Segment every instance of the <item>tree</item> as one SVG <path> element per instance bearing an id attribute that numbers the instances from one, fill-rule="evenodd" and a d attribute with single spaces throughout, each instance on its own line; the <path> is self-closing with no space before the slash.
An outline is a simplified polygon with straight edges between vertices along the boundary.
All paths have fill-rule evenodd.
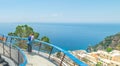
<path id="1" fill-rule="evenodd" d="M 39 39 L 41 38 L 37 38 L 39 37 L 39 33 L 34 31 L 33 28 L 27 25 L 18 25 L 16 28 L 15 32 L 11 32 L 7 34 L 10 36 L 17 36 L 23 38 L 27 38 L 30 34 L 34 33 L 34 37 L 35 39 Z M 26 43 L 25 45 L 26 41 L 18 39 L 17 40 L 16 45 L 20 47 L 21 48 L 27 49 L 25 48 L 27 48 L 27 44 Z M 48 37 L 47 36 L 43 36 L 41 39 L 42 42 L 43 41 L 49 43 L 50 43 L 50 41 Z M 51 47 L 47 45 L 43 45 L 46 50 L 50 50 L 51 48 Z"/>
<path id="2" fill-rule="evenodd" d="M 33 28 L 27 25 L 18 25 L 16 28 L 15 32 L 11 32 L 7 34 L 10 36 L 18 36 L 22 38 L 26 38 L 27 37 L 31 34 L 34 33 L 36 40 L 39 36 L 39 33 L 34 31 Z"/>
<path id="3" fill-rule="evenodd" d="M 34 31 L 33 28 L 27 25 L 18 25 L 16 28 L 15 32 L 11 32 L 7 34 L 10 36 L 18 36 L 22 38 L 27 38 L 30 34 L 34 33 L 34 36 L 36 40 L 39 36 L 39 33 Z M 25 48 L 27 48 L 27 44 L 26 43 L 25 45 L 26 41 L 18 39 L 17 40 L 15 44 L 21 48 L 27 49 Z"/>
<path id="4" fill-rule="evenodd" d="M 41 38 L 41 42 L 42 41 L 49 43 L 50 43 L 50 41 L 48 37 L 44 36 Z"/>
<path id="5" fill-rule="evenodd" d="M 48 45 L 44 44 L 43 46 L 43 50 L 46 50 L 48 53 L 52 48 L 52 47 Z M 50 43 L 50 41 L 48 37 L 47 36 L 43 36 L 41 39 L 41 41 L 43 41 L 49 43 Z"/>
<path id="6" fill-rule="evenodd" d="M 14 36 L 15 34 L 11 32 L 7 34 L 10 36 Z"/>

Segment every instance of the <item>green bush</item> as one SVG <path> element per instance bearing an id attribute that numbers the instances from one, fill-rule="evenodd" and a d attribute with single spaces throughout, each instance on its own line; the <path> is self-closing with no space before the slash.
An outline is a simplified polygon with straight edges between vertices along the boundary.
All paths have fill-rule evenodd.
<path id="1" fill-rule="evenodd" d="M 102 62 L 97 62 L 96 66 L 102 66 Z"/>
<path id="2" fill-rule="evenodd" d="M 109 47 L 107 48 L 106 49 L 107 52 L 111 52 L 113 49 Z"/>

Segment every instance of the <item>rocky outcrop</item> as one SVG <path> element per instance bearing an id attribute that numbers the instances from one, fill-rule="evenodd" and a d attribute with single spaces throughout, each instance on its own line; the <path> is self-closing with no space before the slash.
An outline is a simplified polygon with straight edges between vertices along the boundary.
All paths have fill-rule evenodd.
<path id="1" fill-rule="evenodd" d="M 104 40 L 92 47 L 95 51 L 100 50 L 106 50 L 107 48 L 111 48 L 116 50 L 120 50 L 120 33 L 117 33 L 117 34 L 106 37 Z"/>

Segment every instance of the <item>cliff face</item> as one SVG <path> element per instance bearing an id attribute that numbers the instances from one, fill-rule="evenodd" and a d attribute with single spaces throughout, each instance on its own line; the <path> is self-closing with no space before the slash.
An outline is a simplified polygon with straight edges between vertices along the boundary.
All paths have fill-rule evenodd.
<path id="1" fill-rule="evenodd" d="M 100 50 L 105 50 L 109 48 L 116 50 L 120 50 L 120 33 L 117 33 L 117 34 L 110 36 L 107 37 L 102 41 L 98 44 L 92 47 L 95 51 Z"/>

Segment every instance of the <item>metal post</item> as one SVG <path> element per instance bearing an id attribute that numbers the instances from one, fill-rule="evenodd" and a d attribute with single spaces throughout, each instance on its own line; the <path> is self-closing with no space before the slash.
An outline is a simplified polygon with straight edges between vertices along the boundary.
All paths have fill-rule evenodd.
<path id="1" fill-rule="evenodd" d="M 38 55 L 42 44 L 42 43 L 39 44 Z"/>
<path id="2" fill-rule="evenodd" d="M 5 42 L 7 42 L 8 37 L 7 36 Z"/>
<path id="3" fill-rule="evenodd" d="M 61 60 L 60 65 L 61 66 L 62 66 L 62 63 L 65 57 L 65 54 L 64 54 Z"/>
<path id="4" fill-rule="evenodd" d="M 19 66 L 20 59 L 19 61 L 20 58 L 19 57 L 19 48 L 18 51 L 18 66 Z"/>
<path id="5" fill-rule="evenodd" d="M 49 60 L 53 49 L 53 46 L 50 51 L 48 59 L 49 57 Z"/>
<path id="6" fill-rule="evenodd" d="M 10 59 L 11 57 L 11 48 L 12 44 L 11 46 L 12 42 L 12 38 L 11 37 L 10 44 L 10 51 L 9 49 L 10 53 Z"/>
<path id="7" fill-rule="evenodd" d="M 5 54 L 4 49 L 4 44 L 3 39 L 4 41 L 4 34 L 2 38 L 3 46 L 3 56 Z"/>

